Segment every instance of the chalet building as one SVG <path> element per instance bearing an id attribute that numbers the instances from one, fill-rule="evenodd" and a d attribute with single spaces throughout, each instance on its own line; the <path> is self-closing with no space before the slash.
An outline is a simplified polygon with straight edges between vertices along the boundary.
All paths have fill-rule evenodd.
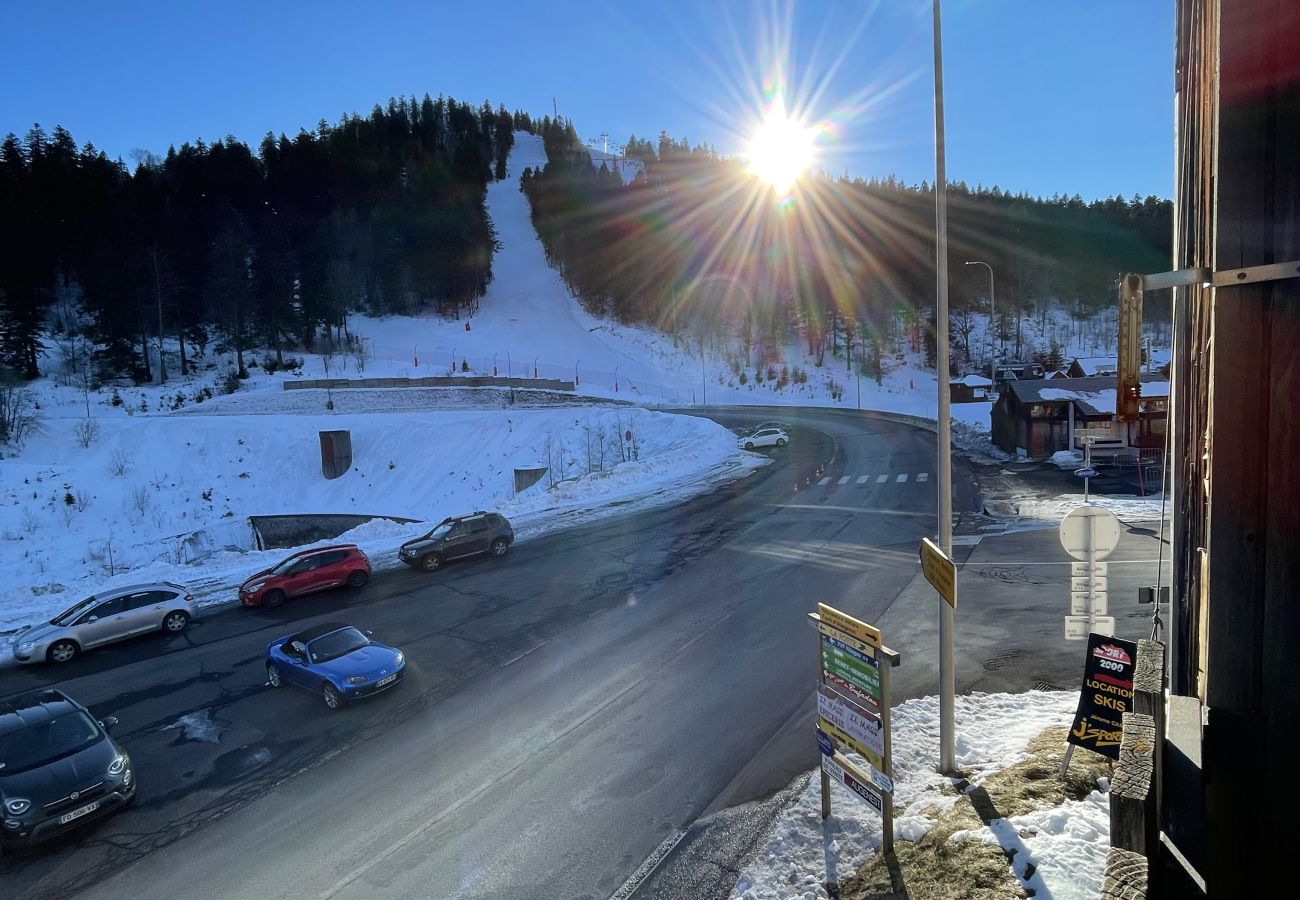
<path id="1" fill-rule="evenodd" d="M 1116 420 L 1117 379 L 1113 376 L 1041 379 L 1010 382 L 992 408 L 992 431 L 994 443 L 1003 450 L 1030 459 L 1046 458 L 1061 450 L 1082 450 L 1090 441 L 1093 458 L 1133 454 L 1142 450 L 1159 450 L 1164 446 L 1168 404 L 1169 382 L 1161 376 L 1142 375 L 1138 422 L 1122 423 Z"/>
<path id="2" fill-rule="evenodd" d="M 989 400 L 992 395 L 993 382 L 986 377 L 974 374 L 970 374 L 957 378 L 950 379 L 950 399 L 952 403 L 959 403 L 980 402 Z"/>
<path id="3" fill-rule="evenodd" d="M 1072 378 L 1078 378 L 1100 376 L 1116 376 L 1118 369 L 1118 361 L 1116 357 L 1076 357 L 1067 368 L 1067 375 Z"/>

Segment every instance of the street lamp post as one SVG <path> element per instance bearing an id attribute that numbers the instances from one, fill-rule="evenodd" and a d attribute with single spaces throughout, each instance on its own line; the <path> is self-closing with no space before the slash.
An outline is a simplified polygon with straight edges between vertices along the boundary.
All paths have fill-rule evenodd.
<path id="1" fill-rule="evenodd" d="M 935 189 L 936 223 L 936 358 L 938 449 L 938 544 L 947 559 L 952 559 L 952 507 L 951 438 L 949 353 L 948 254 L 945 125 L 944 120 L 940 0 L 933 0 L 933 12 L 936 170 Z M 939 601 L 940 772 L 949 775 L 956 773 L 954 712 L 955 670 L 953 641 L 954 609 L 942 597 Z M 886 834 L 892 829 L 892 819 L 885 821 Z"/>
<path id="2" fill-rule="evenodd" d="M 978 265 L 983 266 L 988 270 L 990 285 L 990 327 L 994 329 L 991 345 L 990 380 L 994 383 L 992 387 L 996 388 L 996 370 L 997 352 L 996 343 L 998 339 L 995 311 L 994 274 L 990 265 L 986 262 L 970 260 L 965 262 L 965 265 Z"/>
<path id="3" fill-rule="evenodd" d="M 455 363 L 456 356 L 455 349 L 453 346 L 453 350 L 451 356 L 451 371 L 454 373 L 456 370 L 456 361 Z"/>
<path id="4" fill-rule="evenodd" d="M 498 354 L 494 352 L 493 357 L 493 377 L 497 377 L 497 360 Z"/>
<path id="5" fill-rule="evenodd" d="M 538 378 L 538 364 L 539 356 L 536 356 L 534 363 L 534 379 Z"/>
<path id="6" fill-rule="evenodd" d="M 580 363 L 580 359 L 575 360 L 575 377 L 574 381 L 575 383 L 575 387 L 580 383 L 579 380 L 578 364 Z"/>
<path id="7" fill-rule="evenodd" d="M 512 364 L 510 351 L 506 351 L 507 356 L 508 374 L 508 378 L 512 376 Z"/>

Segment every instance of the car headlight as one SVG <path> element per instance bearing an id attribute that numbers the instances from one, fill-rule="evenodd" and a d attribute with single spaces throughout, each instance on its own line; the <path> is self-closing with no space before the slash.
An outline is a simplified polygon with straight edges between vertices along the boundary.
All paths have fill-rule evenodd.
<path id="1" fill-rule="evenodd" d="M 5 801 L 5 808 L 8 813 L 16 816 L 21 815 L 29 810 L 31 806 L 31 801 L 23 798 L 10 798 Z"/>
<path id="2" fill-rule="evenodd" d="M 24 642 L 16 644 L 17 651 L 25 653 L 31 651 L 36 647 L 36 642 L 32 641 Z"/>
<path id="3" fill-rule="evenodd" d="M 128 786 L 132 783 L 133 779 L 133 770 L 127 768 L 122 776 L 123 784 Z"/>
<path id="4" fill-rule="evenodd" d="M 400 666 L 404 665 L 404 655 L 401 651 L 397 651 L 394 659 L 395 665 Z"/>
<path id="5" fill-rule="evenodd" d="M 108 765 L 108 774 L 111 776 L 118 776 L 122 774 L 126 765 L 126 757 L 119 755 Z"/>
<path id="6" fill-rule="evenodd" d="M 265 586 L 266 582 L 262 581 L 247 586 L 243 589 L 249 593 L 255 593 Z"/>
<path id="7" fill-rule="evenodd" d="M 346 678 L 347 684 L 357 685 L 365 683 L 368 680 L 366 675 L 353 675 Z"/>

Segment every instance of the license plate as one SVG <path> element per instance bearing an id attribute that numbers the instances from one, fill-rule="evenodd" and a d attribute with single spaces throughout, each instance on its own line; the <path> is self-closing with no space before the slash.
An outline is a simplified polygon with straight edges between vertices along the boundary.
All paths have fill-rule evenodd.
<path id="1" fill-rule="evenodd" d="M 397 679 L 397 675 L 393 674 L 386 677 L 376 682 L 376 686 L 382 687 L 389 684 L 393 682 Z"/>
<path id="2" fill-rule="evenodd" d="M 65 824 L 88 814 L 96 810 L 100 804 L 98 800 L 85 806 L 78 808 L 59 817 L 59 824 Z"/>

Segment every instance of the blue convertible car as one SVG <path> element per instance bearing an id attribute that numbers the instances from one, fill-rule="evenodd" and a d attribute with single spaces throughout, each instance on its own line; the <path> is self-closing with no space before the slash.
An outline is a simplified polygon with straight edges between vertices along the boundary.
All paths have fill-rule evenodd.
<path id="1" fill-rule="evenodd" d="M 330 709 L 338 709 L 344 702 L 381 692 L 399 683 L 403 677 L 405 662 L 402 652 L 390 646 L 370 640 L 367 634 L 351 626 L 338 623 L 325 623 L 273 641 L 266 648 L 266 664 L 268 683 L 275 688 L 289 683 L 321 695 Z"/>

